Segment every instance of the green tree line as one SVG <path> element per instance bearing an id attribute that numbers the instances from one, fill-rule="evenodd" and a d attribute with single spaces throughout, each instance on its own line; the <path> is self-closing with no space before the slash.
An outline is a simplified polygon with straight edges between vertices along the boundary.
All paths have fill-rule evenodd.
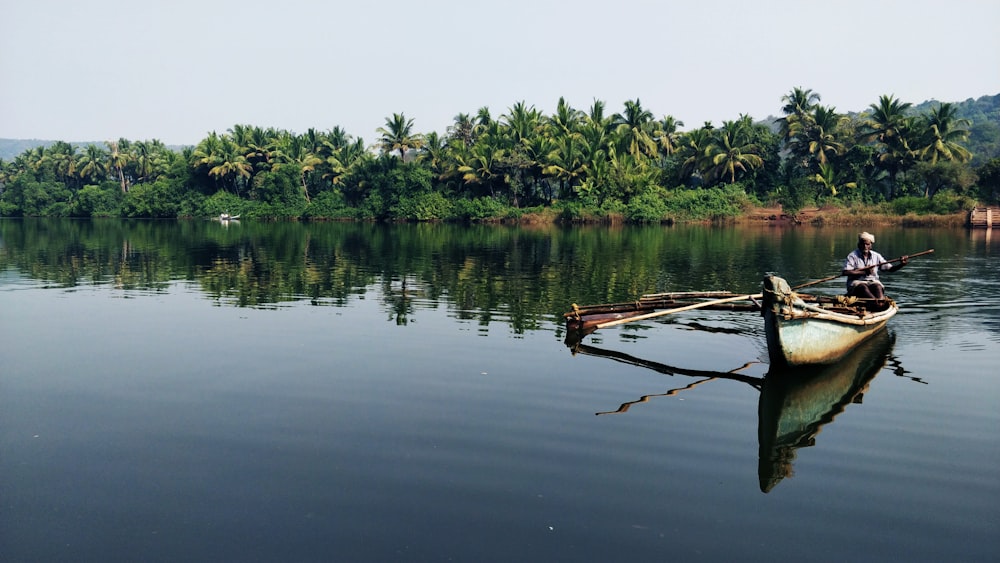
<path id="1" fill-rule="evenodd" d="M 194 146 L 172 151 L 159 141 L 112 141 L 80 147 L 63 141 L 25 151 L 8 162 L 0 161 L 0 216 L 114 216 L 152 218 L 207 217 L 228 213 L 265 219 L 440 220 L 472 221 L 517 218 L 536 213 L 566 220 L 649 222 L 729 217 L 755 205 L 779 203 L 792 210 L 811 204 L 888 205 L 895 211 L 953 212 L 980 203 L 1000 201 L 1000 159 L 993 158 L 974 168 L 969 144 L 971 120 L 959 116 L 956 104 L 941 103 L 916 112 L 911 104 L 886 94 L 860 114 L 840 114 L 809 89 L 795 88 L 782 98 L 781 117 L 771 123 L 755 122 L 748 116 L 684 130 L 684 123 L 669 115 L 657 118 L 637 100 L 626 101 L 620 113 L 610 113 L 601 100 L 580 111 L 561 99 L 550 116 L 520 101 L 496 118 L 484 106 L 475 115 L 459 113 L 444 134 L 416 132 L 413 120 L 400 113 L 389 116 L 371 145 L 339 128 L 301 133 L 238 124 L 222 134 L 213 132 Z"/>

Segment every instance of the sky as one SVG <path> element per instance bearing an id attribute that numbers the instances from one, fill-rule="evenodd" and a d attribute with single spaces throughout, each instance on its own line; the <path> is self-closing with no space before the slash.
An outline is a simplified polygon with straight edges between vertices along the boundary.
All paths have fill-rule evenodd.
<path id="1" fill-rule="evenodd" d="M 842 112 L 863 110 L 886 94 L 917 105 L 928 100 L 955 102 L 1000 93 L 1000 3 L 995 0 L 836 0 L 702 0 L 695 2 L 660 0 L 424 0 L 420 2 L 392 0 L 197 0 L 150 1 L 122 0 L 3 0 L 0 4 L 0 138 L 58 140 L 74 142 L 157 139 L 169 145 L 194 145 L 214 131 L 222 134 L 238 124 L 302 133 L 311 128 L 326 132 L 337 126 L 370 145 L 395 112 L 413 120 L 414 132 L 443 134 L 459 113 L 474 115 L 483 106 L 497 119 L 518 102 L 552 115 L 561 96 L 574 108 L 587 111 L 596 99 L 605 103 L 607 115 L 623 111 L 626 100 L 637 100 L 658 119 L 671 114 L 687 130 L 748 115 L 757 120 L 781 113 L 782 97 L 798 86 L 820 94 L 822 104 Z"/>

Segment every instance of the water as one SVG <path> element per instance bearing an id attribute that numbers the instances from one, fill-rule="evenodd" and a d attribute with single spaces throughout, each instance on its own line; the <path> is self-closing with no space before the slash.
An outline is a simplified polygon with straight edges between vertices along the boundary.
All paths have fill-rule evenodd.
<path id="1" fill-rule="evenodd" d="M 778 271 L 794 284 L 832 275 L 854 244 L 854 229 L 698 227 L 597 229 L 301 224 L 3 220 L 0 224 L 0 548 L 4 561 L 419 561 L 798 560 L 823 561 L 993 561 L 1000 555 L 1000 441 L 998 430 L 1000 331 L 996 245 L 981 232 L 945 229 L 878 229 L 876 249 L 889 257 L 935 248 L 884 281 L 902 308 L 882 340 L 835 370 L 808 380 L 814 388 L 768 375 L 761 320 L 754 314 L 693 311 L 597 332 L 574 354 L 565 346 L 561 314 L 572 303 L 593 304 L 659 291 L 721 289 L 756 292 L 763 272 Z M 786 465 L 771 465 L 769 404 L 804 397 L 814 406 L 823 392 L 844 398 L 782 454 Z M 840 293 L 843 279 L 816 286 L 819 292 Z M 765 494 L 761 479 L 781 470 Z"/>

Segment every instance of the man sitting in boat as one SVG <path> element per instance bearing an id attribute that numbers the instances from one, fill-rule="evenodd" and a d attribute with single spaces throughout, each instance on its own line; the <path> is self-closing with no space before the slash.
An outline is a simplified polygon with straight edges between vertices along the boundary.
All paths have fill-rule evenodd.
<path id="1" fill-rule="evenodd" d="M 868 232 L 863 232 L 858 235 L 858 247 L 847 256 L 841 274 L 847 276 L 847 289 L 848 295 L 865 298 L 882 300 L 884 297 L 883 285 L 879 280 L 878 270 L 883 270 L 891 272 L 899 270 L 908 263 L 908 256 L 902 256 L 898 265 L 887 262 L 879 253 L 871 250 L 876 238 Z"/>

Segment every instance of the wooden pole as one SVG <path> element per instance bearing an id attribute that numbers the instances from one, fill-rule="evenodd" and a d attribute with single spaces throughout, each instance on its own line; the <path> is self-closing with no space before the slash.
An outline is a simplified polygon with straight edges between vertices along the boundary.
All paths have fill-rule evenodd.
<path id="1" fill-rule="evenodd" d="M 798 285 L 790 289 L 795 290 L 833 280 L 843 276 L 843 273 L 821 279 Z M 908 259 L 911 258 L 928 254 L 933 253 L 935 249 L 931 249 L 906 256 Z M 883 262 L 872 267 L 880 268 L 881 266 L 901 261 L 902 257 Z"/>
<path id="2" fill-rule="evenodd" d="M 633 317 L 614 320 L 595 325 L 594 329 L 601 329 L 626 323 L 636 321 L 662 316 L 674 313 L 692 310 L 708 306 L 736 301 L 762 298 L 763 294 L 747 294 L 704 302 L 662 311 L 658 311 Z"/>

